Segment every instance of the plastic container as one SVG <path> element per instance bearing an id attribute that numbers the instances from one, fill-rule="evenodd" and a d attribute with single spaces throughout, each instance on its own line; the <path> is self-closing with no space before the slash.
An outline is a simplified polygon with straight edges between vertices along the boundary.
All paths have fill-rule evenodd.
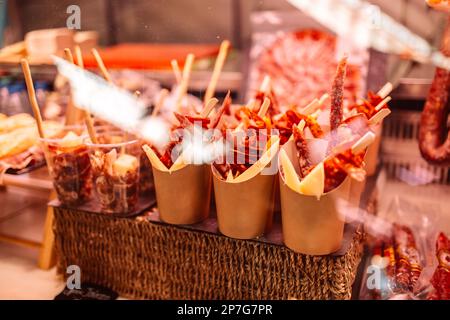
<path id="1" fill-rule="evenodd" d="M 91 168 L 87 146 L 84 142 L 85 134 L 83 127 L 79 126 L 69 126 L 64 128 L 56 137 L 49 139 L 40 139 L 46 158 L 48 167 L 58 198 L 62 204 L 70 206 L 77 206 L 90 199 L 92 187 L 92 183 Z"/>
<path id="2" fill-rule="evenodd" d="M 118 214 L 127 214 L 136 210 L 138 204 L 139 196 L 140 161 L 142 153 L 139 140 L 135 139 L 129 140 L 127 135 L 117 131 L 106 132 L 99 134 L 97 130 L 97 135 L 98 143 L 92 143 L 90 139 L 86 139 L 86 144 L 88 148 L 90 161 L 92 168 L 93 182 L 96 198 L 99 202 L 103 213 Z"/>

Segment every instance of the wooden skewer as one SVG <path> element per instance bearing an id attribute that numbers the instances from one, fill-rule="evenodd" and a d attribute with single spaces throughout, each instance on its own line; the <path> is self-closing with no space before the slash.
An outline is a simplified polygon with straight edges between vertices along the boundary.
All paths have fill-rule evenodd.
<path id="1" fill-rule="evenodd" d="M 271 80 L 270 76 L 266 75 L 265 76 L 263 80 L 259 89 L 260 92 L 266 93 L 270 90 Z"/>
<path id="2" fill-rule="evenodd" d="M 110 83 L 112 83 L 112 79 L 107 69 L 106 68 L 102 59 L 96 48 L 92 48 L 91 51 L 102 74 L 106 81 L 107 81 Z"/>
<path id="3" fill-rule="evenodd" d="M 65 48 L 64 51 L 66 60 L 71 63 L 74 64 L 74 58 L 70 49 L 69 48 Z"/>
<path id="4" fill-rule="evenodd" d="M 86 126 L 88 130 L 88 133 L 92 142 L 95 144 L 98 144 L 98 141 L 95 130 L 93 120 L 90 114 L 85 110 L 83 110 L 83 113 L 85 121 Z M 75 54 L 77 58 L 77 65 L 82 69 L 84 69 L 84 64 L 82 56 L 81 48 L 79 46 L 75 46 Z"/>
<path id="5" fill-rule="evenodd" d="M 322 106 L 329 97 L 329 95 L 330 94 L 327 93 L 323 94 L 319 100 L 319 105 Z"/>
<path id="6" fill-rule="evenodd" d="M 162 108 L 165 100 L 167 97 L 169 93 L 169 90 L 165 89 L 162 89 L 159 96 L 158 101 L 157 101 L 153 110 L 151 116 L 152 117 L 156 116 Z"/>
<path id="7" fill-rule="evenodd" d="M 217 58 L 214 67 L 210 82 L 205 93 L 204 100 L 205 105 L 207 103 L 206 102 L 210 100 L 214 95 L 218 80 L 226 59 L 228 50 L 230 46 L 230 42 L 228 40 L 224 40 L 221 44 Z"/>
<path id="8" fill-rule="evenodd" d="M 329 97 L 329 95 L 328 93 L 324 93 L 319 99 L 316 98 L 312 101 L 306 106 L 301 110 L 301 113 L 308 115 L 312 114 L 320 108 L 325 102 Z"/>
<path id="9" fill-rule="evenodd" d="M 305 107 L 301 110 L 302 115 L 303 114 L 308 115 L 312 113 L 316 110 L 318 109 L 319 105 L 319 99 L 316 98 L 314 99 L 309 104 Z"/>
<path id="10" fill-rule="evenodd" d="M 42 122 L 42 118 L 36 97 L 33 82 L 29 65 L 27 60 L 25 59 L 21 59 L 21 64 L 27 88 L 29 99 L 34 115 L 37 125 L 38 131 L 40 138 L 45 138 L 45 136 Z"/>
<path id="11" fill-rule="evenodd" d="M 79 110 L 75 108 L 72 99 L 70 98 L 67 105 L 65 117 L 65 124 L 68 125 L 72 125 L 80 118 L 79 113 L 80 115 Z M 65 48 L 64 50 L 65 58 L 69 63 L 74 64 L 74 58 L 70 49 L 69 48 Z"/>
<path id="12" fill-rule="evenodd" d="M 177 60 L 173 59 L 172 61 L 171 59 L 171 64 L 173 72 L 175 76 L 176 82 L 177 84 L 181 84 L 180 83 L 182 79 L 182 76 L 181 71 L 178 64 Z"/>
<path id="13" fill-rule="evenodd" d="M 381 97 L 381 98 L 385 98 L 386 97 L 392 92 L 393 88 L 393 87 L 392 83 L 388 82 L 378 91 L 377 95 Z"/>
<path id="14" fill-rule="evenodd" d="M 185 95 L 187 91 L 187 88 L 190 77 L 192 66 L 195 58 L 194 54 L 188 54 L 183 70 L 182 79 L 178 89 L 178 95 L 176 105 L 176 111 L 180 111 L 182 103 L 182 100 Z"/>
<path id="15" fill-rule="evenodd" d="M 351 150 L 353 154 L 356 154 L 361 152 L 366 148 L 372 143 L 373 143 L 375 139 L 375 135 L 374 133 L 369 131 L 364 135 L 357 141 L 355 143 L 352 147 Z"/>
<path id="16" fill-rule="evenodd" d="M 202 117 L 208 117 L 211 112 L 215 106 L 219 101 L 219 100 L 215 98 L 211 98 L 206 104 L 200 115 Z"/>
<path id="17" fill-rule="evenodd" d="M 75 54 L 77 61 L 77 65 L 82 69 L 84 69 L 84 63 L 82 55 L 82 53 L 81 49 L 79 45 L 76 45 L 74 49 L 75 49 Z"/>
<path id="18" fill-rule="evenodd" d="M 369 119 L 369 124 L 371 125 L 375 125 L 379 123 L 391 113 L 391 110 L 387 108 L 383 109 L 382 109 Z"/>
<path id="19" fill-rule="evenodd" d="M 260 117 L 264 117 L 268 110 L 271 102 L 269 98 L 265 97 L 265 98 L 262 104 L 258 113 L 259 118 Z"/>
<path id="20" fill-rule="evenodd" d="M 383 106 L 387 104 L 388 102 L 392 100 L 393 99 L 389 96 L 387 97 L 376 106 L 375 109 L 377 111 L 381 110 Z"/>

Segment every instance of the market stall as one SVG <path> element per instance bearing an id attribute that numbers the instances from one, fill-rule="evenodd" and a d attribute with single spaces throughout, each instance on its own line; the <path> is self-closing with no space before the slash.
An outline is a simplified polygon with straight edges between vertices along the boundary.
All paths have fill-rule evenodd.
<path id="1" fill-rule="evenodd" d="M 449 299 L 449 207 L 444 198 L 449 189 L 450 153 L 448 134 L 449 49 L 448 1 L 421 1 L 423 6 L 441 18 L 442 31 L 438 48 L 366 1 L 322 1 L 320 6 L 292 0 L 288 10 L 254 12 L 248 15 L 252 29 L 250 45 L 244 48 L 234 37 L 211 44 L 117 43 L 101 48 L 98 32 L 75 31 L 64 28 L 30 31 L 22 41 L 0 49 L 0 64 L 5 84 L 0 103 L 0 173 L 5 195 L 14 187 L 49 192 L 43 243 L 0 234 L 0 240 L 41 249 L 39 265 L 45 269 L 53 267 L 68 285 L 60 296 L 73 295 L 71 267 L 81 271 L 83 285 L 98 286 L 126 299 L 277 300 L 407 299 L 442 300 Z M 424 65 L 433 78 L 426 83 L 408 83 L 407 72 Z M 428 206 L 406 188 L 424 196 L 429 191 Z M 369 11 L 373 20 L 363 19 Z"/>

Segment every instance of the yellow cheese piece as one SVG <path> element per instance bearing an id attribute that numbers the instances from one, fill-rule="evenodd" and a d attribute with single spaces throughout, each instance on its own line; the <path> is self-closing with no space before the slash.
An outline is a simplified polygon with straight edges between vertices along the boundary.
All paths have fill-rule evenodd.
<path id="1" fill-rule="evenodd" d="M 137 170 L 138 165 L 138 161 L 137 158 L 131 155 L 127 154 L 122 154 L 114 161 L 113 165 L 113 169 L 114 173 L 120 176 L 123 176 L 132 171 Z"/>
<path id="2" fill-rule="evenodd" d="M 233 180 L 234 183 L 238 183 L 241 182 L 246 181 L 254 177 L 262 171 L 272 160 L 278 153 L 279 143 L 279 136 L 272 136 L 267 144 L 268 149 L 261 157 L 258 161 L 257 161 L 250 167 L 240 175 Z"/>
<path id="3" fill-rule="evenodd" d="M 300 183 L 299 192 L 305 195 L 316 196 L 319 200 L 323 193 L 324 193 L 325 177 L 324 165 L 321 161 Z"/>
<path id="4" fill-rule="evenodd" d="M 288 156 L 286 152 L 282 149 L 280 152 L 280 163 L 283 170 L 284 180 L 287 186 L 293 190 L 297 192 L 299 192 L 300 188 L 300 181 L 298 176 L 293 165 Z"/>
<path id="5" fill-rule="evenodd" d="M 164 172 L 168 172 L 169 170 L 161 161 L 154 151 L 155 150 L 151 149 L 148 145 L 143 145 L 143 147 L 142 147 L 147 156 L 153 167 L 159 170 Z"/>
<path id="6" fill-rule="evenodd" d="M 60 142 L 59 145 L 64 148 L 71 148 L 76 147 L 82 144 L 83 142 L 82 138 L 72 131 L 69 131 L 63 138 Z"/>

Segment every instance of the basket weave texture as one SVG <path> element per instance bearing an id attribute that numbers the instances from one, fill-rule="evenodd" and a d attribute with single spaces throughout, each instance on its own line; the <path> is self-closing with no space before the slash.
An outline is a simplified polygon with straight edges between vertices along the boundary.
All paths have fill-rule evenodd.
<path id="1" fill-rule="evenodd" d="M 81 269 L 81 278 L 83 282 L 89 282 L 108 287 L 116 291 L 123 297 L 138 299 L 298 299 L 350 299 L 352 286 L 362 253 L 363 233 L 358 227 L 355 231 L 347 251 L 341 256 L 310 256 L 296 253 L 283 246 L 255 240 L 236 240 L 217 234 L 154 222 L 144 218 L 127 219 L 104 216 L 56 206 L 54 223 L 55 241 L 58 260 L 58 272 L 66 276 L 67 265 L 78 265 Z"/>

